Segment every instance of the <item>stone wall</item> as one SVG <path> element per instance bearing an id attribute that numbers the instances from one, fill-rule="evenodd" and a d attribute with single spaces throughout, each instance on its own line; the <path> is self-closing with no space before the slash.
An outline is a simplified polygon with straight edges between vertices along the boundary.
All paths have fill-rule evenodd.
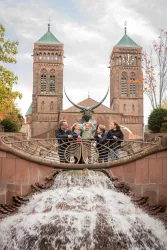
<path id="1" fill-rule="evenodd" d="M 160 204 L 167 205 L 167 150 L 165 151 L 159 152 L 127 164 L 120 166 L 113 167 L 111 170 L 113 174 L 119 178 L 119 181 L 123 181 L 129 183 L 132 189 L 136 196 L 147 196 L 150 198 L 150 202 L 153 204 Z"/>
<path id="2" fill-rule="evenodd" d="M 123 181 L 129 183 L 131 187 L 133 192 L 138 196 L 150 196 L 150 202 L 154 204 L 163 204 L 167 205 L 167 150 L 159 152 L 135 161 L 133 162 L 118 166 L 113 166 L 110 170 L 113 174 L 119 178 L 119 181 Z M 44 178 L 47 175 L 52 171 L 52 167 L 31 162 L 25 160 L 6 152 L 0 151 L 0 203 L 5 204 L 11 204 L 12 196 L 17 195 L 23 195 L 27 194 L 30 190 L 30 186 L 36 182 L 42 183 L 45 181 Z"/>
<path id="3" fill-rule="evenodd" d="M 0 204 L 11 204 L 12 202 L 12 196 L 19 195 L 23 195 L 27 194 L 30 190 L 30 186 L 36 182 L 42 183 L 45 181 L 44 178 L 47 175 L 52 171 L 52 168 L 27 161 L 11 154 L 6 152 L 0 151 Z"/>

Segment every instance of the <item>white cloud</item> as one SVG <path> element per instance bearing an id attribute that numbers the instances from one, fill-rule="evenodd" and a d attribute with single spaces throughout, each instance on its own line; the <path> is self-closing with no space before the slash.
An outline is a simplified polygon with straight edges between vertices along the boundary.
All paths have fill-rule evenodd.
<path id="1" fill-rule="evenodd" d="M 6 26 L 6 37 L 11 40 L 19 40 L 19 53 L 17 57 L 18 62 L 17 65 L 10 66 L 19 77 L 18 89 L 23 93 L 23 98 L 19 103 L 23 113 L 25 113 L 31 102 L 32 90 L 33 59 L 31 56 L 33 52 L 33 45 L 47 30 L 47 20 L 51 16 L 51 31 L 64 45 L 66 59 L 64 61 L 64 86 L 66 87 L 71 98 L 78 102 L 86 98 L 89 90 L 91 97 L 99 101 L 107 89 L 110 82 L 108 64 L 110 55 L 113 47 L 122 37 L 124 33 L 124 21 L 127 20 L 128 24 L 128 34 L 135 42 L 148 49 L 157 35 L 160 23 L 166 18 L 166 12 L 167 4 L 162 0 L 158 2 L 149 0 L 149 4 L 142 0 L 141 1 L 109 0 L 100 0 L 96 1 L 92 0 L 71 0 L 71 6 L 73 5 L 80 15 L 73 13 L 68 13 L 72 10 L 66 8 L 61 0 L 53 0 L 49 1 L 39 0 L 34 2 L 33 0 L 22 0 L 14 1 L 10 0 L 0 1 L 0 10 L 1 22 Z M 66 109 L 70 105 L 64 97 L 64 106 Z M 148 116 L 149 108 L 145 109 L 145 115 Z M 104 105 L 109 105 L 109 96 Z M 145 103 L 149 107 L 148 99 Z M 148 5 L 150 10 L 148 13 Z"/>

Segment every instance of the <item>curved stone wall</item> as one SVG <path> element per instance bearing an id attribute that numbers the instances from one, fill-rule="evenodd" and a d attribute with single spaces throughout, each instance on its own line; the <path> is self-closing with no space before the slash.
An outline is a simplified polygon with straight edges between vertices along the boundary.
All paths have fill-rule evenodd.
<path id="1" fill-rule="evenodd" d="M 113 166 L 110 170 L 113 174 L 119 178 L 119 181 L 123 181 L 129 183 L 131 187 L 133 192 L 138 196 L 149 196 L 150 200 L 153 204 L 162 204 L 167 205 L 167 150 L 163 150 L 165 151 L 155 153 L 153 154 L 126 164 L 117 166 Z M 44 177 L 50 173 L 54 168 L 44 165 L 42 165 L 22 159 L 10 153 L 0 151 L 0 203 L 5 204 L 12 204 L 12 196 L 19 195 L 23 195 L 27 194 L 30 190 L 30 186 L 36 182 L 42 183 L 45 181 Z"/>
<path id="2" fill-rule="evenodd" d="M 167 150 L 164 151 L 155 153 L 138 160 L 132 162 L 127 164 L 114 167 L 110 170 L 113 174 L 119 178 L 119 181 L 123 181 L 129 183 L 131 187 L 133 192 L 138 196 L 147 196 L 151 199 L 148 200 L 154 204 L 159 204 L 166 205 L 167 207 Z"/>
<path id="3" fill-rule="evenodd" d="M 0 151 L 0 204 L 11 204 L 12 202 L 12 196 L 20 195 L 24 195 L 28 193 L 30 190 L 30 186 L 36 182 L 43 183 L 44 181 L 44 177 L 49 174 L 52 170 L 52 168 L 44 165 L 41 165 L 25 160 L 6 152 Z"/>

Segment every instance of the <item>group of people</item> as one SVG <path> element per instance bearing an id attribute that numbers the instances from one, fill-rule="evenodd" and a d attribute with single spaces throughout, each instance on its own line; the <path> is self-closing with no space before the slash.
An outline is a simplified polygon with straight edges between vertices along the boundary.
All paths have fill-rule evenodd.
<path id="1" fill-rule="evenodd" d="M 120 128 L 120 126 L 117 122 L 113 121 L 110 124 L 110 129 L 111 130 L 107 131 L 105 126 L 101 124 L 98 125 L 96 129 L 92 123 L 87 122 L 83 124 L 76 123 L 72 126 L 71 131 L 68 127 L 68 124 L 66 120 L 61 120 L 59 124 L 59 128 L 56 132 L 56 137 L 58 140 L 59 148 L 58 146 L 58 151 L 60 159 L 60 162 L 66 162 L 65 158 L 64 157 L 64 152 L 66 148 L 67 143 L 65 144 L 63 143 L 69 141 L 69 139 L 75 139 L 79 141 L 83 140 L 94 139 L 98 142 L 97 147 L 99 149 L 103 143 L 106 145 L 106 142 L 108 142 L 109 147 L 114 149 L 115 148 L 119 148 L 119 146 L 124 137 L 124 136 Z M 99 159 L 102 159 L 106 153 L 104 149 L 101 153 L 100 149 L 99 152 Z"/>

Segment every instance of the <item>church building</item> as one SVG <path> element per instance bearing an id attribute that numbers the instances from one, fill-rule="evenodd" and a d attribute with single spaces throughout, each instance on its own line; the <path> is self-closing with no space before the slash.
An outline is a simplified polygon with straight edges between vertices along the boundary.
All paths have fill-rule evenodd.
<path id="1" fill-rule="evenodd" d="M 78 121 L 81 117 L 80 110 L 73 106 L 63 111 L 62 102 L 63 104 L 63 73 L 64 63 L 63 65 L 64 45 L 50 32 L 50 25 L 48 25 L 48 30 L 38 41 L 34 43 L 33 60 L 33 87 L 32 102 L 26 114 L 26 119 L 31 131 L 31 137 L 37 137 L 44 138 L 54 136 L 54 132 L 58 125 L 59 119 L 67 119 L 69 126 Z M 142 52 L 142 48 L 129 37 L 126 33 L 126 27 L 125 29 L 125 33 L 121 40 L 113 47 L 110 58 L 110 108 L 102 104 L 93 111 L 95 111 L 93 118 L 97 120 L 97 124 L 104 124 L 109 130 L 109 125 L 112 120 L 115 120 L 128 129 L 123 131 L 126 139 L 142 139 L 143 135 L 143 87 L 141 62 Z M 93 106 L 98 102 L 89 97 L 88 98 L 80 102 L 79 105 L 86 106 Z M 130 133 L 126 131 L 131 131 Z"/>

